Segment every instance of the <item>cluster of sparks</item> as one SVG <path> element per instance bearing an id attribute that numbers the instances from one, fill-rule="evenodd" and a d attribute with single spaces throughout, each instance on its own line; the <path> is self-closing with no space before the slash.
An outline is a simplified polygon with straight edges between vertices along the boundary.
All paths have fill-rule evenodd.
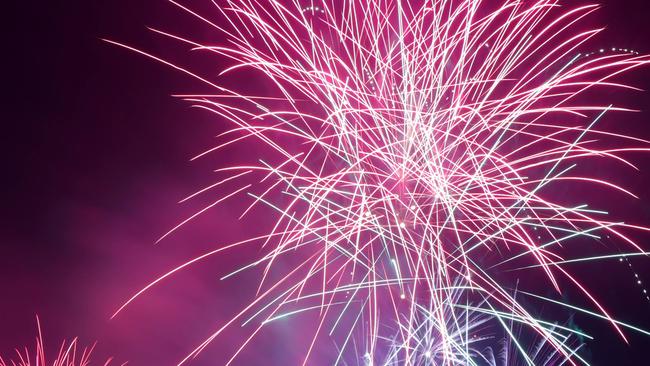
<path id="1" fill-rule="evenodd" d="M 581 22 L 599 7 L 589 5 L 566 9 L 553 0 L 488 2 L 479 0 L 354 0 L 326 1 L 232 0 L 214 4 L 214 16 L 171 2 L 216 30 L 227 42 L 214 46 L 159 30 L 153 31 L 225 60 L 230 64 L 220 75 L 241 73 L 262 83 L 267 94 L 254 95 L 224 87 L 220 83 L 142 51 L 130 48 L 167 64 L 215 88 L 214 95 L 183 95 L 185 99 L 233 124 L 218 145 L 199 156 L 217 152 L 236 142 L 265 149 L 261 161 L 218 169 L 223 178 L 196 194 L 218 194 L 215 202 L 180 224 L 166 235 L 227 199 L 249 200 L 240 219 L 254 221 L 252 212 L 261 212 L 274 223 L 268 233 L 222 247 L 185 263 L 160 277 L 130 299 L 118 312 L 155 284 L 199 260 L 238 247 L 261 243 L 262 254 L 223 278 L 236 277 L 244 271 L 259 271 L 260 281 L 254 300 L 204 340 L 181 364 L 193 358 L 228 328 L 242 325 L 252 329 L 229 359 L 233 362 L 264 327 L 309 312 L 317 318 L 303 356 L 307 365 L 314 350 L 335 342 L 331 364 L 412 365 L 589 364 L 578 352 L 587 334 L 556 319 L 546 319 L 530 304 L 539 303 L 603 319 L 625 340 L 625 329 L 649 333 L 614 319 L 595 295 L 569 270 L 570 263 L 645 255 L 628 232 L 647 228 L 609 219 L 607 212 L 589 206 L 589 194 L 563 195 L 556 191 L 572 186 L 581 192 L 609 190 L 616 195 L 636 197 L 633 192 L 598 176 L 598 170 L 580 168 L 608 161 L 635 169 L 625 154 L 648 150 L 646 140 L 598 129 L 602 119 L 632 111 L 598 99 L 602 90 L 636 90 L 616 80 L 620 74 L 648 63 L 650 59 L 631 50 L 579 53 L 602 29 L 581 29 Z M 630 249 L 596 256 L 568 257 L 572 246 L 600 243 L 605 235 Z M 541 283 L 560 294 L 568 290 L 579 293 L 591 306 L 578 307 L 532 290 Z M 536 269 L 533 275 L 514 276 L 515 272 Z"/>
<path id="2" fill-rule="evenodd" d="M 91 355 L 95 346 L 87 347 L 80 347 L 77 337 L 68 342 L 64 341 L 59 348 L 54 358 L 46 355 L 45 347 L 39 318 L 37 317 L 37 324 L 38 334 L 35 349 L 32 351 L 27 347 L 15 350 L 16 356 L 12 359 L 5 360 L 0 356 L 0 366 L 88 366 L 92 364 L 98 365 L 92 362 Z M 106 366 L 112 365 L 112 358 L 110 358 L 101 365 Z M 125 362 L 120 366 L 126 366 Z"/>

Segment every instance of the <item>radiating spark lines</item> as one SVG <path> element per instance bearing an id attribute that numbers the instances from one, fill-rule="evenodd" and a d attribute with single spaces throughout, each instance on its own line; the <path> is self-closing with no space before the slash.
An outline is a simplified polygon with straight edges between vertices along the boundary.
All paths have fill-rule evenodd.
<path id="1" fill-rule="evenodd" d="M 234 125 L 208 153 L 217 153 L 233 143 L 262 145 L 267 151 L 249 164 L 220 169 L 221 180 L 196 193 L 218 195 L 213 203 L 173 228 L 165 237 L 225 199 L 247 200 L 240 219 L 255 222 L 260 209 L 273 224 L 268 234 L 221 248 L 183 264 L 160 277 L 130 299 L 118 312 L 156 283 L 199 260 L 238 246 L 260 243 L 263 253 L 224 278 L 234 277 L 245 271 L 257 271 L 261 276 L 255 298 L 180 362 L 189 361 L 229 328 L 239 324 L 251 329 L 239 348 L 232 350 L 231 363 L 264 327 L 308 313 L 318 320 L 305 347 L 303 363 L 307 365 L 314 349 L 326 347 L 328 337 L 337 344 L 331 364 L 465 365 L 498 364 L 489 341 L 503 340 L 509 357 L 529 365 L 545 362 L 588 364 L 577 352 L 583 345 L 574 338 L 590 335 L 560 324 L 566 319 L 545 319 L 530 305 L 533 299 L 602 318 L 625 340 L 625 329 L 645 331 L 614 319 L 600 300 L 572 273 L 568 263 L 599 259 L 591 253 L 577 259 L 571 249 L 576 243 L 596 243 L 606 234 L 630 248 L 626 255 L 646 254 L 630 233 L 648 231 L 647 227 L 610 219 L 607 212 L 592 206 L 589 192 L 568 198 L 555 192 L 562 187 L 577 186 L 584 192 L 608 190 L 613 197 L 636 199 L 635 193 L 582 166 L 609 163 L 637 169 L 625 154 L 648 151 L 648 141 L 599 128 L 602 120 L 635 111 L 612 103 L 598 93 L 604 90 L 639 91 L 620 80 L 619 75 L 649 63 L 649 58 L 634 51 L 615 48 L 610 52 L 579 53 L 601 31 L 580 25 L 598 6 L 586 5 L 568 9 L 551 0 L 490 2 L 478 0 L 401 1 L 397 0 L 289 1 L 232 0 L 214 3 L 213 13 L 199 12 L 180 2 L 171 2 L 213 28 L 227 40 L 221 45 L 209 45 L 160 30 L 154 32 L 230 62 L 219 76 L 239 73 L 258 79 L 266 93 L 251 95 L 224 87 L 216 81 L 142 51 L 124 46 L 175 68 L 216 89 L 217 94 L 180 96 Z M 585 309 L 528 291 L 532 277 L 511 277 L 524 268 L 537 270 L 533 284 L 545 283 L 559 294 L 568 289 L 580 293 L 591 305 Z"/>
<path id="2" fill-rule="evenodd" d="M 92 362 L 91 355 L 95 347 L 94 343 L 91 347 L 80 348 L 78 339 L 76 338 L 68 342 L 64 341 L 56 354 L 46 355 L 44 340 L 41 329 L 40 320 L 36 317 L 38 334 L 36 338 L 36 346 L 33 352 L 26 347 L 22 349 L 15 348 L 15 357 L 6 360 L 0 357 L 0 366 L 45 366 L 49 365 L 54 366 L 85 366 L 99 364 Z M 112 365 L 112 357 L 101 364 L 107 366 Z M 128 363 L 123 363 L 122 366 Z"/>

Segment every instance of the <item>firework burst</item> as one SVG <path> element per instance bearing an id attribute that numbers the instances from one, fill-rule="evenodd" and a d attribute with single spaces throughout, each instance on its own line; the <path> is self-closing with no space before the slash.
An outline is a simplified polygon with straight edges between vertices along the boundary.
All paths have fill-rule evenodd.
<path id="1" fill-rule="evenodd" d="M 89 347 L 81 347 L 77 338 L 75 338 L 70 341 L 64 341 L 53 359 L 46 356 L 45 346 L 41 329 L 40 319 L 36 317 L 38 334 L 36 341 L 36 345 L 33 352 L 26 347 L 15 350 L 15 357 L 6 361 L 0 356 L 0 366 L 45 366 L 49 365 L 54 366 L 87 366 L 97 364 L 92 362 L 91 355 L 95 347 L 95 344 Z M 113 362 L 111 357 L 101 365 L 108 366 Z M 124 362 L 121 366 L 127 365 Z M 52 360 L 48 364 L 47 360 Z"/>
<path id="2" fill-rule="evenodd" d="M 618 221 L 592 205 L 589 193 L 568 198 L 558 191 L 575 186 L 584 192 L 599 186 L 624 196 L 637 196 L 589 168 L 606 161 L 635 168 L 625 157 L 628 152 L 647 151 L 648 141 L 599 128 L 601 120 L 632 111 L 603 99 L 603 90 L 639 90 L 618 80 L 620 74 L 648 63 L 649 58 L 628 50 L 581 52 L 602 29 L 583 28 L 582 21 L 599 7 L 590 5 L 567 9 L 552 1 L 489 1 L 471 0 L 404 1 L 393 0 L 279 1 L 232 0 L 214 4 L 214 14 L 199 13 L 182 4 L 171 2 L 225 36 L 225 45 L 204 44 L 160 30 L 153 31 L 230 62 L 220 75 L 239 73 L 260 79 L 268 93 L 253 96 L 131 47 L 215 88 L 214 95 L 183 95 L 185 99 L 233 124 L 220 143 L 196 158 L 236 143 L 264 148 L 263 159 L 217 170 L 224 178 L 196 194 L 217 194 L 215 202 L 178 225 L 165 236 L 226 199 L 247 199 L 250 205 L 240 214 L 243 221 L 259 209 L 275 223 L 269 233 L 217 249 L 169 271 L 131 298 L 120 310 L 156 283 L 197 261 L 236 247 L 261 243 L 262 254 L 223 278 L 237 277 L 243 271 L 260 271 L 257 296 L 194 350 L 182 363 L 195 356 L 229 327 L 245 324 L 251 332 L 233 352 L 231 363 L 265 325 L 302 313 L 316 313 L 318 320 L 304 354 L 305 364 L 315 348 L 325 347 L 325 338 L 333 338 L 337 350 L 331 364 L 478 364 L 489 359 L 483 342 L 498 333 L 505 337 L 510 356 L 530 365 L 547 356 L 560 363 L 585 363 L 568 337 L 588 335 L 539 315 L 535 301 L 604 319 L 625 340 L 625 328 L 648 333 L 614 319 L 595 295 L 566 267 L 570 262 L 645 253 L 629 233 L 647 228 Z M 630 249 L 621 255 L 617 248 L 598 258 L 571 258 L 571 246 L 598 243 L 606 236 Z M 542 282 L 560 294 L 568 289 L 580 293 L 591 305 L 581 308 L 535 291 Z M 515 270 L 537 268 L 535 276 L 512 276 Z M 538 343 L 551 350 L 540 355 Z"/>

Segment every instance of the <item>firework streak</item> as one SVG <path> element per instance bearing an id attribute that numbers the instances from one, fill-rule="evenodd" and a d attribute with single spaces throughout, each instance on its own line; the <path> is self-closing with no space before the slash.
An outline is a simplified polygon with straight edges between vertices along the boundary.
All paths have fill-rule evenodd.
<path id="1" fill-rule="evenodd" d="M 219 77 L 241 72 L 266 87 L 257 95 L 227 87 L 153 55 L 122 45 L 173 67 L 215 88 L 214 95 L 183 95 L 185 99 L 233 124 L 218 145 L 198 157 L 237 143 L 264 150 L 261 161 L 217 170 L 224 178 L 196 194 L 216 194 L 215 202 L 172 229 L 166 236 L 227 198 L 247 201 L 240 219 L 247 220 L 252 210 L 262 210 L 273 225 L 267 234 L 215 249 L 164 274 L 127 301 L 118 313 L 149 288 L 193 263 L 239 246 L 261 245 L 261 254 L 223 278 L 236 277 L 246 270 L 259 272 L 258 292 L 249 304 L 215 331 L 180 363 L 188 362 L 228 329 L 243 326 L 251 331 L 232 352 L 231 363 L 265 327 L 305 312 L 318 318 L 303 352 L 306 365 L 314 351 L 332 347 L 330 364 L 401 365 L 588 364 L 578 353 L 586 334 L 566 324 L 567 317 L 540 316 L 539 305 L 558 309 L 551 315 L 584 313 L 607 322 L 624 341 L 628 331 L 648 332 L 614 319 L 597 297 L 570 270 L 569 263 L 645 254 L 630 234 L 647 228 L 620 222 L 590 204 L 591 191 L 609 190 L 616 197 L 636 195 L 598 175 L 598 169 L 580 169 L 608 162 L 636 168 L 623 156 L 629 152 L 648 151 L 648 141 L 602 129 L 602 121 L 633 111 L 606 101 L 606 92 L 636 89 L 620 81 L 620 74 L 648 63 L 650 58 L 629 50 L 599 50 L 581 53 L 602 29 L 582 28 L 583 19 L 598 9 L 594 4 L 568 9 L 553 1 L 503 1 L 457 0 L 401 1 L 397 0 L 283 1 L 232 0 L 214 5 L 212 13 L 198 12 L 183 4 L 172 2 L 211 27 L 226 40 L 223 46 L 209 45 L 162 31 L 156 32 L 229 62 Z M 604 249 L 603 238 L 610 237 L 610 252 L 569 257 L 571 247 Z M 587 306 L 575 306 L 562 300 L 564 290 L 580 294 Z M 567 186 L 580 193 L 567 198 Z"/>

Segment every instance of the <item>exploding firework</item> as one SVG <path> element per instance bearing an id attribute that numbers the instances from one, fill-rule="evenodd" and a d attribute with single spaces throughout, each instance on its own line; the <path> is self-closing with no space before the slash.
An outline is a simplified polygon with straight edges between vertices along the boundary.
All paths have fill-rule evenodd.
<path id="1" fill-rule="evenodd" d="M 37 325 L 38 335 L 36 339 L 36 346 L 33 352 L 26 347 L 15 350 L 16 356 L 6 361 L 0 356 L 0 366 L 45 366 L 49 365 L 54 366 L 87 366 L 98 363 L 92 363 L 91 359 L 91 355 L 96 345 L 81 348 L 78 339 L 75 338 L 68 342 L 64 341 L 61 345 L 53 360 L 50 356 L 46 357 L 45 347 L 39 318 L 37 316 Z M 108 366 L 113 362 L 111 357 L 101 365 Z M 52 360 L 49 364 L 47 360 Z M 122 366 L 127 365 L 124 362 Z"/>
<path id="2" fill-rule="evenodd" d="M 224 45 L 207 44 L 159 30 L 153 31 L 230 62 L 219 76 L 240 73 L 261 82 L 266 93 L 253 94 L 233 88 L 145 52 L 125 46 L 182 71 L 215 89 L 212 95 L 182 95 L 184 99 L 233 124 L 220 143 L 199 156 L 217 152 L 236 142 L 263 150 L 258 161 L 219 169 L 222 179 L 196 194 L 217 194 L 213 203 L 170 230 L 165 236 L 227 199 L 247 200 L 240 220 L 248 220 L 253 211 L 261 212 L 274 223 L 268 233 L 213 250 L 166 273 L 132 297 L 118 312 L 155 284 L 199 260 L 242 246 L 260 245 L 262 253 L 223 278 L 236 277 L 249 270 L 260 274 L 256 298 L 211 334 L 181 364 L 195 356 L 229 328 L 242 325 L 251 330 L 232 352 L 231 363 L 265 326 L 306 312 L 318 318 L 304 351 L 304 364 L 313 352 L 335 342 L 332 364 L 496 364 L 499 358 L 485 342 L 502 338 L 508 359 L 530 365 L 550 359 L 554 363 L 587 363 L 578 353 L 581 344 L 570 339 L 589 336 L 538 310 L 540 304 L 569 312 L 584 313 L 608 322 L 625 340 L 625 329 L 648 333 L 613 318 L 598 298 L 570 271 L 569 263 L 645 254 L 631 233 L 648 228 L 619 221 L 592 204 L 593 193 L 606 189 L 617 195 L 636 197 L 633 193 L 603 177 L 594 165 L 608 163 L 636 168 L 626 157 L 630 152 L 647 151 L 649 142 L 600 127 L 603 120 L 633 111 L 607 101 L 605 90 L 639 90 L 619 80 L 622 73 L 649 63 L 650 58 L 629 50 L 609 49 L 583 53 L 601 29 L 582 28 L 583 21 L 599 7 L 588 5 L 567 9 L 550 0 L 493 2 L 472 0 L 402 1 L 396 0 L 280 1 L 235 0 L 216 3 L 212 15 L 172 2 L 226 38 Z M 579 307 L 561 299 L 564 291 L 579 293 L 589 305 Z M 610 251 L 598 256 L 575 256 L 586 248 L 601 250 L 609 245 Z M 555 295 L 540 290 L 540 283 L 555 290 Z M 514 274 L 536 268 L 535 275 Z M 574 195 L 561 193 L 578 186 Z"/>

